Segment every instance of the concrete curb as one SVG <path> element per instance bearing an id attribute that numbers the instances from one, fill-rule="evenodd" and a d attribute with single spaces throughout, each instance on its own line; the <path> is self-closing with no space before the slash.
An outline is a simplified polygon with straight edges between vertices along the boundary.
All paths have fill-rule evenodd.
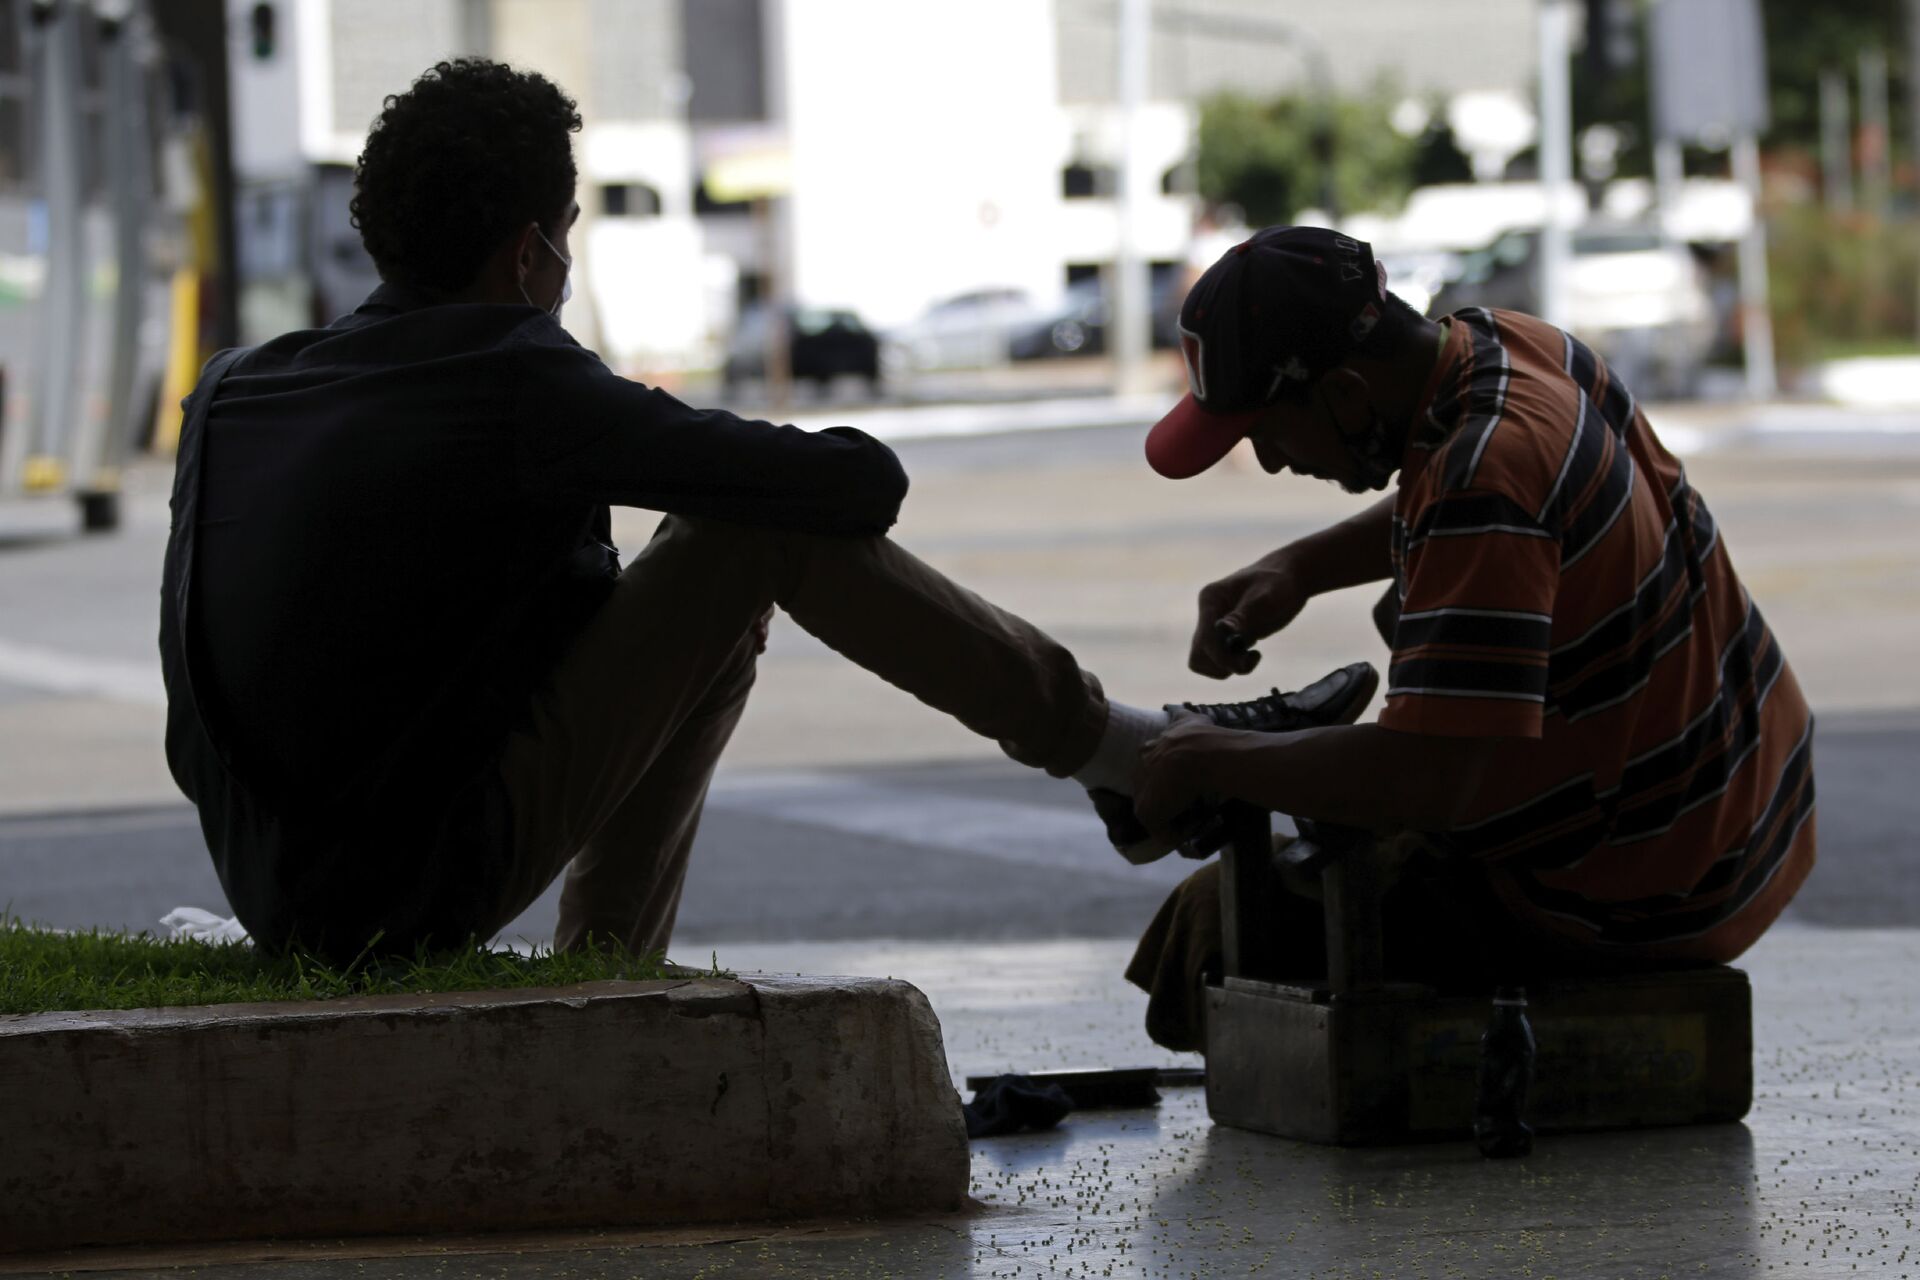
<path id="1" fill-rule="evenodd" d="M 671 1223 L 959 1210 L 966 1202 L 970 1155 L 936 1020 L 919 990 L 892 979 L 748 976 L 743 980 L 700 979 L 429 996 L 0 1017 L 0 1253 L 113 1243 Z"/>

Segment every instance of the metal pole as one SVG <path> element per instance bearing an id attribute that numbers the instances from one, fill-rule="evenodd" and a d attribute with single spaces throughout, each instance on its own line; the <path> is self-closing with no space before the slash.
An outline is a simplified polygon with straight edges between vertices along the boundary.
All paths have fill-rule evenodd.
<path id="1" fill-rule="evenodd" d="M 41 322 L 36 337 L 33 422 L 29 430 L 27 489 L 56 489 L 66 484 L 68 450 L 83 413 L 78 385 L 85 337 L 84 316 L 87 258 L 84 234 L 83 148 L 79 22 L 92 19 L 71 4 L 34 9 L 38 35 L 31 46 L 39 61 L 36 87 L 44 93 L 39 110 L 40 181 L 44 200 L 46 272 L 42 295 Z"/>
<path id="2" fill-rule="evenodd" d="M 1889 103 L 1887 63 L 1885 52 L 1877 47 L 1861 50 L 1859 57 L 1860 105 L 1862 152 L 1863 204 L 1866 210 L 1882 220 L 1888 217 L 1891 191 Z"/>
<path id="3" fill-rule="evenodd" d="M 1851 213 L 1853 206 L 1853 188 L 1846 80 L 1839 71 L 1827 70 L 1819 75 L 1819 115 L 1823 194 L 1827 208 L 1832 212 L 1842 214 Z"/>
<path id="4" fill-rule="evenodd" d="M 766 318 L 764 357 L 765 392 L 770 410 L 776 417 L 785 415 L 791 408 L 793 386 L 791 362 L 791 329 L 787 313 L 787 293 L 780 233 L 773 197 L 760 197 L 753 202 L 754 217 L 765 265 L 761 303 Z"/>
<path id="5" fill-rule="evenodd" d="M 147 314 L 153 270 L 147 251 L 149 224 L 154 213 L 148 110 L 148 78 L 156 61 L 143 9 L 131 8 L 117 21 L 102 22 L 108 119 L 114 122 L 107 145 L 114 152 L 107 177 L 113 212 L 115 272 L 112 358 L 105 434 L 93 451 L 94 474 L 75 477 L 80 486 L 101 491 L 117 488 L 118 472 L 153 405 L 140 403 L 140 333 Z"/>
<path id="6" fill-rule="evenodd" d="M 767 328 L 765 366 L 766 391 L 772 416 L 783 419 L 793 402 L 792 331 L 787 309 L 794 293 L 795 242 L 791 198 L 774 194 L 755 201 L 755 217 L 761 238 L 764 288 L 761 300 L 766 310 Z M 789 116 L 788 33 L 793 16 L 787 0 L 762 0 L 761 47 L 767 122 L 777 124 L 784 147 Z"/>
<path id="7" fill-rule="evenodd" d="M 1563 328 L 1568 323 L 1566 281 L 1571 237 L 1563 217 L 1561 195 L 1571 179 L 1571 113 L 1569 61 L 1571 42 L 1572 11 L 1566 0 L 1541 0 L 1538 12 L 1539 91 L 1539 172 L 1544 208 L 1539 261 L 1540 316 Z"/>
<path id="8" fill-rule="evenodd" d="M 1118 233 L 1113 272 L 1108 330 L 1117 393 L 1128 394 L 1144 390 L 1149 339 L 1148 324 L 1148 272 L 1139 250 L 1139 227 L 1142 209 L 1151 179 L 1142 149 L 1141 111 L 1149 91 L 1151 0 L 1121 0 L 1118 13 L 1116 83 L 1121 122 L 1121 161 L 1117 170 L 1116 208 Z"/>
<path id="9" fill-rule="evenodd" d="M 1916 164 L 1920 164 L 1920 0 L 1907 0 L 1907 43 L 1909 72 L 1906 77 L 1909 99 L 1909 144 L 1913 147 Z M 1920 279 L 1916 279 L 1915 305 L 1916 331 L 1920 335 Z"/>
<path id="10" fill-rule="evenodd" d="M 1682 250 L 1686 243 L 1682 235 L 1679 212 L 1685 178 L 1683 149 L 1678 139 L 1665 138 L 1654 141 L 1652 152 L 1658 227 L 1663 244 L 1670 250 Z M 1683 387 L 1691 377 L 1688 357 L 1683 353 L 1681 344 L 1661 342 L 1654 363 L 1669 387 Z"/>
<path id="11" fill-rule="evenodd" d="M 1677 139 L 1662 139 L 1655 142 L 1652 155 L 1655 179 L 1655 193 L 1662 237 L 1670 243 L 1678 243 L 1681 238 L 1675 230 L 1685 179 L 1683 150 Z"/>
<path id="12" fill-rule="evenodd" d="M 1771 399 L 1778 392 L 1768 298 L 1765 228 L 1761 208 L 1761 178 L 1757 140 L 1751 132 L 1738 135 L 1732 147 L 1734 177 L 1748 194 L 1752 210 L 1749 228 L 1739 243 L 1738 259 L 1746 385 L 1749 398 L 1758 401 Z"/>

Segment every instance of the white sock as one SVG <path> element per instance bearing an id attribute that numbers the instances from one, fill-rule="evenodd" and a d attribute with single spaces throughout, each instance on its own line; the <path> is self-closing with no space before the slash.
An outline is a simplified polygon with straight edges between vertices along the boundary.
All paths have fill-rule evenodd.
<path id="1" fill-rule="evenodd" d="M 1107 718 L 1098 747 L 1089 762 L 1070 776 L 1088 790 L 1107 789 L 1129 795 L 1132 791 L 1132 781 L 1142 746 L 1167 728 L 1171 718 L 1164 710 L 1150 710 L 1109 701 Z"/>

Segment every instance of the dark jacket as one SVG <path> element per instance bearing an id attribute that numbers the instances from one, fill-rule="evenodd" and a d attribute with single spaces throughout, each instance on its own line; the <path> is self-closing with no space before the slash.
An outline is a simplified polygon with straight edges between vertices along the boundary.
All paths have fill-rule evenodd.
<path id="1" fill-rule="evenodd" d="M 851 428 L 812 433 L 688 407 L 666 393 L 619 377 L 534 307 L 430 303 L 386 285 L 349 317 L 214 360 L 186 404 L 163 586 L 161 652 L 169 699 L 167 753 L 175 779 L 194 804 L 232 909 L 261 943 L 352 953 L 377 929 L 397 948 L 429 935 L 456 939 L 480 924 L 508 850 L 511 813 L 496 772 L 499 748 L 539 676 L 602 601 L 620 567 L 609 533 L 608 503 L 833 535 L 880 535 L 895 521 L 906 477 L 888 448 Z"/>

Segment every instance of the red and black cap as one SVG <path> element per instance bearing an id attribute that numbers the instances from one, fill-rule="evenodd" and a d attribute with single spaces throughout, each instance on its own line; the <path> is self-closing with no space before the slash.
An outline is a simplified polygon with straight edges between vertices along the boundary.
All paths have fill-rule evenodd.
<path id="1" fill-rule="evenodd" d="M 1326 372 L 1342 362 L 1378 323 L 1386 294 L 1384 270 L 1377 265 L 1369 245 L 1322 227 L 1277 227 L 1264 229 L 1230 250 L 1196 282 L 1181 308 L 1178 331 L 1191 392 L 1151 430 L 1145 447 L 1149 464 L 1166 478 L 1186 478 L 1208 469 L 1250 432 L 1265 408 L 1281 400 L 1300 397 Z"/>

